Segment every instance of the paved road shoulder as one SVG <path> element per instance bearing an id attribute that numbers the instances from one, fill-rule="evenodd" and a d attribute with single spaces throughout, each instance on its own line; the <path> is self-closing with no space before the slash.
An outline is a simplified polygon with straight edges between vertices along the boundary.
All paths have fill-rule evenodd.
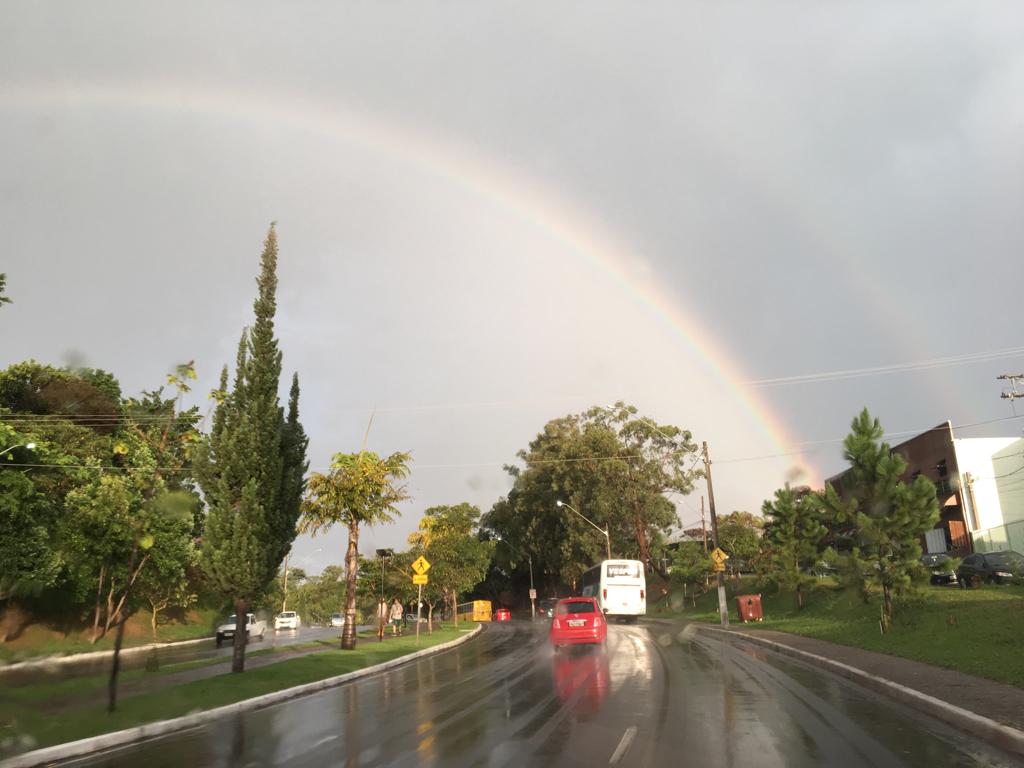
<path id="1" fill-rule="evenodd" d="M 902 658 L 781 632 L 743 627 L 726 630 L 705 624 L 693 623 L 693 627 L 703 633 L 749 641 L 831 671 L 866 687 L 889 696 L 1013 754 L 1024 755 L 1024 690 L 1013 686 Z"/>

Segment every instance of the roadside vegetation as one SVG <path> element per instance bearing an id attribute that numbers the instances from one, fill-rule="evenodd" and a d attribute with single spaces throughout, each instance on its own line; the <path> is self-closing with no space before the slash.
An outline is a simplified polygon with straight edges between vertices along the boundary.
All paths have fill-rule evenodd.
<path id="1" fill-rule="evenodd" d="M 833 578 L 817 580 L 806 587 L 806 607 L 798 610 L 795 590 L 766 591 L 759 588 L 752 577 L 728 585 L 730 620 L 733 627 L 753 630 L 768 629 L 796 634 L 920 661 L 1024 687 L 1024 659 L 1019 652 L 1020 638 L 1024 636 L 1024 585 L 985 586 L 969 590 L 925 584 L 896 598 L 896 613 L 889 633 L 883 634 L 879 631 L 878 596 L 866 603 L 858 588 L 843 587 Z M 713 588 L 698 598 L 696 606 L 666 599 L 651 615 L 666 617 L 681 617 L 718 624 L 717 593 Z M 761 593 L 765 616 L 762 622 L 738 625 L 734 599 L 736 594 Z"/>
<path id="2" fill-rule="evenodd" d="M 407 654 L 455 639 L 463 633 L 448 628 L 421 637 L 418 645 L 412 635 L 389 639 L 385 643 L 363 642 L 353 651 L 344 651 L 334 648 L 248 670 L 244 675 L 225 674 L 163 688 L 159 691 L 124 696 L 118 709 L 109 715 L 90 700 L 61 711 L 59 717 L 53 717 L 53 700 L 77 692 L 87 692 L 97 681 L 88 679 L 53 684 L 62 687 L 60 691 L 32 686 L 22 689 L 8 689 L 0 700 L 0 719 L 10 724 L 7 733 L 18 733 L 17 744 L 7 745 L 10 751 L 22 751 L 75 740 L 206 710 L 265 694 L 343 674 L 391 660 Z M 191 663 L 162 669 L 159 674 L 168 674 L 204 664 Z M 124 675 L 128 679 L 139 679 L 149 673 L 135 672 Z"/>

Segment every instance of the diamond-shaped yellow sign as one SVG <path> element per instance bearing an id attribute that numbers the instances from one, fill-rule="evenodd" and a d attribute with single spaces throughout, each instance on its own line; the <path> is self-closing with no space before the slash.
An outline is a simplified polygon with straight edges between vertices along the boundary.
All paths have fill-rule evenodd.
<path id="1" fill-rule="evenodd" d="M 715 561 L 716 564 L 722 565 L 729 557 L 724 551 L 717 547 L 710 553 L 711 558 Z"/>
<path id="2" fill-rule="evenodd" d="M 412 563 L 412 570 L 418 575 L 423 575 L 430 569 L 431 565 L 422 555 L 417 560 Z"/>

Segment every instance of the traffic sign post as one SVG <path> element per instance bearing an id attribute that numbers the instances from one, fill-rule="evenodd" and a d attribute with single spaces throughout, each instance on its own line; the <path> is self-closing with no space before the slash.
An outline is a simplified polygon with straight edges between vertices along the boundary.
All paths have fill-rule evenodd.
<path id="1" fill-rule="evenodd" d="M 422 584 L 418 584 L 417 614 L 416 619 L 416 645 L 418 646 L 419 642 L 422 599 Z"/>
<path id="2" fill-rule="evenodd" d="M 418 592 L 416 622 L 416 643 L 418 646 L 420 631 L 420 624 L 422 601 L 422 589 L 423 585 L 429 583 L 429 579 L 425 572 L 430 569 L 430 564 L 426 559 L 421 556 L 412 565 L 413 570 L 417 572 L 412 577 L 412 584 L 418 586 Z"/>

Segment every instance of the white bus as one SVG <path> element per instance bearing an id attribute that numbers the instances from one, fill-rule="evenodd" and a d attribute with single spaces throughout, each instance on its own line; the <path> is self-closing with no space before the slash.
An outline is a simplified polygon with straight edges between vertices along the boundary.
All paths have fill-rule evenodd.
<path id="1" fill-rule="evenodd" d="M 581 596 L 596 598 L 603 612 L 609 617 L 621 617 L 630 622 L 635 622 L 638 616 L 646 615 L 646 584 L 644 565 L 638 560 L 606 560 L 582 574 L 581 583 Z"/>

